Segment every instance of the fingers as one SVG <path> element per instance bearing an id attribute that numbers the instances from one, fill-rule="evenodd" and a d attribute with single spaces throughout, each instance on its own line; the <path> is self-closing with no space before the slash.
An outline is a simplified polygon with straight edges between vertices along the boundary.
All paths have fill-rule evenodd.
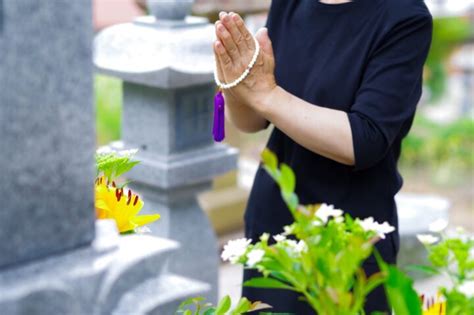
<path id="1" fill-rule="evenodd" d="M 214 43 L 214 50 L 216 57 L 217 67 L 220 80 L 223 81 L 225 78 L 222 70 L 231 68 L 232 64 L 232 61 L 223 44 L 222 44 L 219 40 Z"/>
<path id="2" fill-rule="evenodd" d="M 267 28 L 260 28 L 256 35 L 256 39 L 257 39 L 260 45 L 263 52 L 271 56 L 273 56 L 273 52 L 272 43 L 269 37 Z"/>
<path id="3" fill-rule="evenodd" d="M 231 18 L 235 24 L 240 33 L 243 38 L 243 40 L 248 48 L 252 50 L 256 49 L 255 48 L 255 43 L 252 35 L 245 25 L 245 24 L 243 20 L 240 16 L 240 15 L 233 13 L 231 17 Z"/>
<path id="4" fill-rule="evenodd" d="M 240 54 L 238 49 L 231 35 L 224 25 L 223 26 L 222 22 L 218 21 L 217 23 L 216 21 L 216 34 L 218 38 L 225 48 L 225 49 L 232 60 L 237 62 L 240 61 Z"/>
<path id="5" fill-rule="evenodd" d="M 232 12 L 230 13 L 221 12 L 220 16 L 220 20 L 224 25 L 231 35 L 231 36 L 241 55 L 246 52 L 248 48 L 243 35 L 240 31 L 235 22 L 234 17 L 238 15 Z"/>

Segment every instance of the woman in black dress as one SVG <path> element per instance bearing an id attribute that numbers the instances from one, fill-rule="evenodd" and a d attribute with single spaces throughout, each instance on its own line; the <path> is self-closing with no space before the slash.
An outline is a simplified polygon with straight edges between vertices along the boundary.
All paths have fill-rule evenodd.
<path id="1" fill-rule="evenodd" d="M 421 95 L 423 66 L 430 46 L 432 29 L 432 17 L 422 0 L 273 0 L 266 28 L 259 31 L 256 36 L 261 48 L 260 56 L 249 76 L 240 84 L 224 93 L 228 119 L 241 131 L 251 133 L 261 131 L 271 124 L 275 126 L 267 146 L 278 155 L 279 160 L 291 166 L 296 173 L 297 183 L 296 191 L 302 204 L 328 203 L 346 211 L 354 217 L 364 218 L 373 217 L 378 221 L 397 226 L 397 215 L 394 197 L 403 184 L 397 169 L 402 140 L 408 133 Z M 220 80 L 230 83 L 241 75 L 249 63 L 255 50 L 255 42 L 238 14 L 222 12 L 216 26 L 217 39 L 214 45 Z M 280 196 L 279 189 L 261 167 L 256 176 L 245 216 L 247 237 L 256 241 L 263 232 L 276 234 L 293 221 Z M 313 313 L 298 297 L 287 291 L 244 288 L 243 294 L 252 301 L 263 301 L 273 306 L 273 312 L 288 312 L 300 315 Z M 385 260 L 395 264 L 399 243 L 398 233 L 393 233 L 376 245 Z M 379 288 L 368 298 L 365 311 L 389 311 L 383 289 Z M 363 264 L 367 275 L 376 272 L 377 267 L 372 257 Z M 256 276 L 253 272 L 245 272 L 246 279 Z"/>

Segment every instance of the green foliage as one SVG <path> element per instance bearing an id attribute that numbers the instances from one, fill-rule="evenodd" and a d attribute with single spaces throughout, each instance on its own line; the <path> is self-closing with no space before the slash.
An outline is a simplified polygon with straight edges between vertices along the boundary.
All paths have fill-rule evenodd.
<path id="1" fill-rule="evenodd" d="M 442 292 L 447 301 L 447 315 L 470 315 L 474 314 L 474 297 L 469 297 L 455 289 L 450 290 L 442 289 Z"/>
<path id="2" fill-rule="evenodd" d="M 387 277 L 384 285 L 388 300 L 394 311 L 394 315 L 422 315 L 422 308 L 421 301 L 417 293 L 413 287 L 413 280 L 397 268 L 394 266 L 389 265 L 382 260 L 377 253 L 377 261 L 381 270 L 385 273 Z"/>
<path id="3" fill-rule="evenodd" d="M 102 175 L 106 178 L 108 182 L 112 182 L 125 173 L 131 170 L 135 166 L 140 162 L 132 160 L 136 152 L 137 151 L 131 150 L 129 151 L 115 151 L 104 153 L 96 152 L 97 177 Z"/>
<path id="4" fill-rule="evenodd" d="M 440 292 L 446 300 L 447 304 L 447 315 L 470 315 L 474 314 L 474 296 L 468 296 L 462 292 L 463 286 L 467 284 L 474 285 L 474 238 L 461 234 L 453 237 L 449 237 L 442 232 L 440 242 L 431 245 L 427 245 L 428 255 L 429 260 L 432 265 L 425 268 L 431 273 L 435 271 L 439 274 L 444 274 L 449 277 L 452 283 L 452 288 L 440 288 Z"/>
<path id="5" fill-rule="evenodd" d="M 437 181 L 443 181 L 446 176 L 455 176 L 462 173 L 471 172 L 474 168 L 474 135 L 474 122 L 470 119 L 463 119 L 447 125 L 440 125 L 429 121 L 421 116 L 417 116 L 411 131 L 409 135 L 404 139 L 402 146 L 401 165 L 407 167 L 423 167 L 431 171 Z"/>
<path id="6" fill-rule="evenodd" d="M 272 308 L 268 305 L 260 302 L 251 303 L 247 298 L 241 298 L 234 309 L 231 309 L 232 305 L 232 302 L 229 296 L 225 296 L 224 298 L 220 300 L 217 306 L 213 306 L 211 303 L 206 303 L 205 299 L 201 297 L 190 298 L 182 303 L 179 307 L 178 314 L 189 315 L 238 315 L 253 311 L 257 311 L 265 309 Z"/>
<path id="7" fill-rule="evenodd" d="M 348 215 L 342 218 L 342 212 L 326 205 L 299 205 L 295 192 L 296 182 L 294 172 L 285 164 L 278 165 L 278 159 L 271 151 L 265 150 L 262 154 L 263 166 L 280 187 L 281 194 L 295 220 L 292 225 L 285 227 L 285 233 L 274 237 L 277 243 L 269 243 L 270 236 L 264 234 L 256 244 L 248 245 L 244 255 L 235 260 L 251 268 L 255 268 L 262 273 L 263 277 L 249 280 L 243 285 L 260 288 L 284 289 L 297 292 L 318 314 L 335 315 L 346 315 L 362 314 L 365 300 L 369 293 L 384 282 L 384 276 L 381 272 L 367 278 L 360 266 L 372 253 L 377 234 L 372 230 L 365 230 L 358 220 L 354 220 Z M 262 259 L 253 259 L 258 256 Z M 335 218 L 329 221 L 329 217 Z"/>
<path id="8" fill-rule="evenodd" d="M 456 17 L 444 17 L 434 19 L 433 24 L 433 39 L 429 55 L 426 64 L 428 71 L 428 76 L 425 82 L 431 93 L 431 101 L 438 101 L 443 94 L 446 88 L 447 61 L 454 50 L 459 44 L 467 40 L 472 34 L 472 23 L 467 19 Z"/>
<path id="9" fill-rule="evenodd" d="M 97 119 L 96 125 L 99 145 L 103 145 L 115 140 L 120 139 L 122 104 L 122 84 L 120 80 L 102 75 L 97 75 L 94 82 Z"/>

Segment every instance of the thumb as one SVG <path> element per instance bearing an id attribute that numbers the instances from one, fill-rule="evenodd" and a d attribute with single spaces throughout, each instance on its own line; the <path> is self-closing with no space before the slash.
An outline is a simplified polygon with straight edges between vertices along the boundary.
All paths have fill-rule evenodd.
<path id="1" fill-rule="evenodd" d="M 272 43 L 269 37 L 267 28 L 262 28 L 260 29 L 259 29 L 256 35 L 256 38 L 260 45 L 263 52 L 273 57 L 273 52 Z"/>

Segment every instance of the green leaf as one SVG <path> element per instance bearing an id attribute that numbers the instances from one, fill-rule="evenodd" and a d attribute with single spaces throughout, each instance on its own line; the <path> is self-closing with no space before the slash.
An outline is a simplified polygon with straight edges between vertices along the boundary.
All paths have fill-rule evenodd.
<path id="1" fill-rule="evenodd" d="M 234 315 L 239 315 L 245 313 L 246 313 L 251 310 L 252 303 L 246 298 L 244 297 L 240 299 L 236 307 L 232 312 L 231 314 Z"/>
<path id="2" fill-rule="evenodd" d="M 253 302 L 249 310 L 252 311 L 257 311 L 265 309 L 269 309 L 273 307 L 272 306 L 261 302 Z"/>
<path id="3" fill-rule="evenodd" d="M 294 290 L 294 288 L 277 280 L 272 278 L 267 278 L 262 277 L 258 278 L 254 278 L 245 282 L 243 286 L 258 288 L 264 288 L 279 289 Z"/>
<path id="4" fill-rule="evenodd" d="M 282 192 L 282 197 L 286 204 L 289 209 L 294 213 L 297 209 L 299 204 L 299 200 L 297 195 L 294 193 L 289 193 L 289 194 Z"/>
<path id="5" fill-rule="evenodd" d="M 387 276 L 385 284 L 385 288 L 389 302 L 393 309 L 395 315 L 422 315 L 422 308 L 421 301 L 417 293 L 413 287 L 413 280 L 406 275 L 394 266 L 389 265 L 383 261 L 379 253 L 375 251 L 374 253 L 381 270 L 386 273 Z"/>
<path id="6" fill-rule="evenodd" d="M 406 269 L 407 271 L 422 272 L 431 275 L 435 275 L 440 274 L 440 271 L 436 268 L 431 266 L 419 265 L 409 265 L 411 266 L 407 266 Z"/>
<path id="7" fill-rule="evenodd" d="M 216 309 L 214 308 L 210 308 L 206 310 L 203 314 L 204 315 L 215 315 Z"/>
<path id="8" fill-rule="evenodd" d="M 226 312 L 229 311 L 229 310 L 231 306 L 231 300 L 229 296 L 225 296 L 219 303 L 217 306 L 215 313 L 217 315 L 225 315 Z"/>
<path id="9" fill-rule="evenodd" d="M 278 160 L 275 154 L 267 148 L 265 148 L 262 153 L 261 156 L 263 162 L 265 166 L 267 166 L 270 170 L 274 171 L 277 170 L 278 166 Z"/>
<path id="10" fill-rule="evenodd" d="M 282 162 L 280 169 L 281 174 L 280 181 L 280 186 L 282 191 L 286 194 L 290 194 L 294 192 L 296 183 L 295 175 L 292 169 L 287 165 L 283 163 Z"/>

